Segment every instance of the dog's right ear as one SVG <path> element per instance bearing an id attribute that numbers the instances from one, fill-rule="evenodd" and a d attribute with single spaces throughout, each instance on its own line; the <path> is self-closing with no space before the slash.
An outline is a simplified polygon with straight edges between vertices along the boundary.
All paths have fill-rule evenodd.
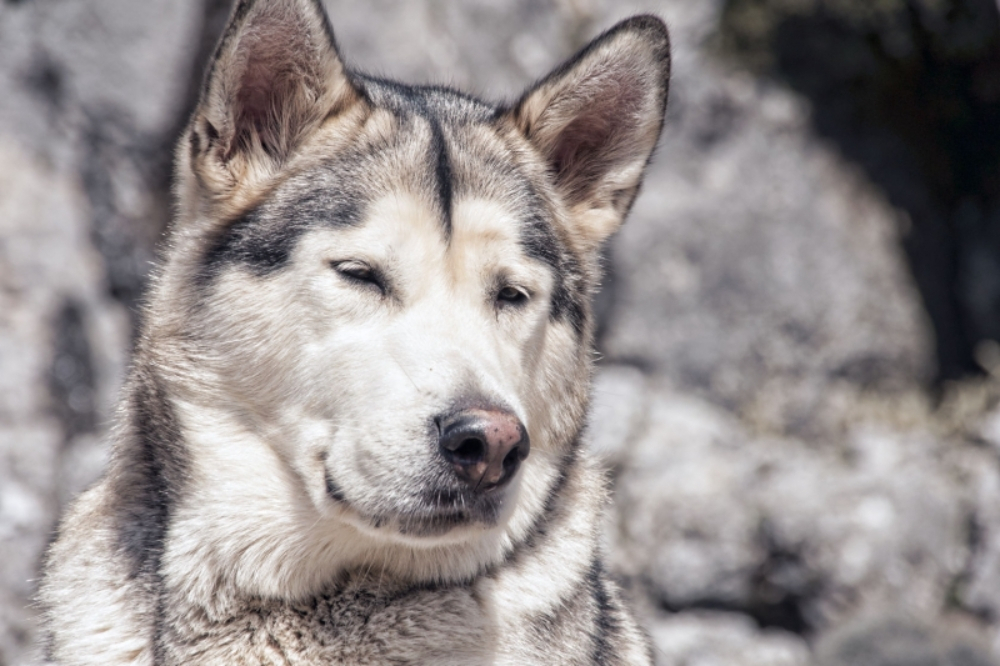
<path id="1" fill-rule="evenodd" d="M 586 248 L 595 250 L 621 225 L 640 187 L 645 168 L 660 134 L 666 108 L 670 67 L 670 45 L 667 27 L 660 18 L 642 14 L 619 23 L 587 45 L 581 52 L 529 89 L 504 116 L 532 143 L 546 163 L 558 192 L 571 211 L 573 236 Z"/>
<path id="2" fill-rule="evenodd" d="M 238 0 L 208 71 L 200 100 L 189 129 L 191 168 L 208 193 L 220 198 L 231 194 L 241 185 L 263 181 L 275 173 L 309 134 L 327 118 L 344 112 L 363 99 L 352 84 L 337 51 L 329 20 L 319 0 Z"/>

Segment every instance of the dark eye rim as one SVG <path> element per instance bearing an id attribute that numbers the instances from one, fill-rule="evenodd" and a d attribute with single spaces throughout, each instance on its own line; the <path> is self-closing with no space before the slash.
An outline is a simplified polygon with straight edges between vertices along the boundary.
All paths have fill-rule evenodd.
<path id="1" fill-rule="evenodd" d="M 378 288 L 380 292 L 385 293 L 385 281 L 383 276 L 376 268 L 365 262 L 357 260 L 330 261 L 331 267 L 342 277 L 349 282 L 359 286 L 370 287 Z"/>
<path id="2" fill-rule="evenodd" d="M 498 305 L 505 306 L 519 307 L 527 303 L 530 298 L 530 294 L 524 289 L 511 285 L 504 285 L 498 289 L 495 296 L 495 300 Z"/>

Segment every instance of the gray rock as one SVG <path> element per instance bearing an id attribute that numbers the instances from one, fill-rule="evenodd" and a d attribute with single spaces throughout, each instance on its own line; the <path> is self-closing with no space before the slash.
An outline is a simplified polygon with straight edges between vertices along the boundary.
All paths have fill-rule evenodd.
<path id="1" fill-rule="evenodd" d="M 971 570 L 968 526 L 979 506 L 990 507 L 992 498 L 967 481 L 971 467 L 980 477 L 979 486 L 991 488 L 1000 481 L 998 465 L 964 445 L 940 442 L 921 432 L 898 432 L 861 423 L 842 442 L 816 447 L 795 439 L 753 435 L 733 417 L 709 403 L 662 388 L 651 396 L 647 427 L 634 446 L 619 479 L 620 550 L 623 570 L 647 583 L 657 602 L 669 608 L 720 607 L 743 611 L 763 622 L 799 631 L 822 631 L 869 607 L 896 603 L 925 618 L 935 618 L 947 606 L 955 582 L 977 570 L 985 577 L 996 575 L 993 559 Z M 993 577 L 984 586 L 995 596 Z"/>
<path id="2" fill-rule="evenodd" d="M 614 468 L 623 461 L 628 447 L 643 426 L 647 411 L 647 381 L 645 375 L 637 368 L 620 365 L 606 365 L 600 367 L 594 378 L 591 407 L 588 417 L 588 427 L 585 437 L 590 449 L 609 467 Z"/>
<path id="3" fill-rule="evenodd" d="M 970 496 L 969 528 L 967 537 L 971 550 L 965 573 L 958 582 L 955 591 L 956 601 L 979 616 L 993 618 L 1000 618 L 1000 477 L 995 472 L 997 458 L 994 452 L 974 449 L 966 451 L 960 459 L 960 477 Z M 997 419 L 997 410 L 983 418 L 982 434 L 988 438 Z M 1000 645 L 1000 627 L 994 626 L 995 637 Z"/>
<path id="4" fill-rule="evenodd" d="M 729 59 L 794 89 L 810 101 L 814 130 L 861 170 L 905 215 L 907 265 L 933 327 L 939 379 L 956 379 L 978 371 L 976 347 L 984 341 L 1000 341 L 1000 192 L 988 182 L 1000 159 L 1000 142 L 993 133 L 1000 124 L 1000 105 L 991 90 L 1000 85 L 1000 69 L 980 64 L 1000 59 L 1000 18 L 992 0 L 951 0 L 945 3 L 930 2 L 846 0 L 832 4 L 821 0 L 727 0 L 716 43 Z M 957 82 L 976 79 L 974 86 Z"/>
<path id="5" fill-rule="evenodd" d="M 133 304 L 148 271 L 153 241 L 168 213 L 164 169 L 170 159 L 164 143 L 186 105 L 192 42 L 198 37 L 200 2 L 96 0 L 92 2 L 4 3 L 0 12 L 0 168 L 0 386 L 0 665 L 31 663 L 35 628 L 31 599 L 40 561 L 61 507 L 100 474 L 107 454 L 103 437 L 123 373 L 130 327 L 127 305 Z"/>
<path id="6" fill-rule="evenodd" d="M 629 570 L 647 580 L 661 600 L 676 609 L 704 602 L 736 605 L 749 599 L 751 574 L 763 555 L 755 541 L 760 512 L 747 505 L 743 492 L 748 481 L 744 462 L 737 454 L 745 438 L 737 422 L 720 410 L 700 400 L 673 395 L 665 400 L 659 391 L 650 398 L 650 412 L 646 428 L 632 450 L 619 479 L 617 505 L 621 520 L 623 549 L 630 555 Z"/>
<path id="7" fill-rule="evenodd" d="M 825 638 L 817 648 L 818 666 L 996 666 L 997 662 L 974 631 L 943 624 L 933 626 L 913 621 L 897 615 L 888 614 L 856 620 Z"/>
<path id="8" fill-rule="evenodd" d="M 588 2 L 539 3 L 528 0 L 509 0 L 501 4 L 484 0 L 467 0 L 458 5 L 444 4 L 433 0 L 399 3 L 382 0 L 339 0 L 326 2 L 341 49 L 351 64 L 362 70 L 416 83 L 444 83 L 497 100 L 516 98 L 529 82 L 541 76 L 591 36 Z"/>
<path id="9" fill-rule="evenodd" d="M 129 323 L 120 306 L 104 294 L 101 260 L 90 244 L 85 196 L 73 178 L 52 168 L 8 139 L 0 135 L 0 274 L 0 438 L 0 588 L 0 664 L 26 663 L 34 634 L 30 601 L 40 560 L 62 503 L 95 479 L 103 464 L 104 449 L 95 430 L 106 421 L 122 375 Z M 75 333 L 85 344 L 66 345 L 65 312 L 74 312 Z M 93 365 L 93 374 L 81 371 Z"/>
<path id="10" fill-rule="evenodd" d="M 735 664 L 742 666 L 808 666 L 810 662 L 809 648 L 801 637 L 786 632 L 771 630 L 761 631 L 745 616 L 738 614 L 700 611 L 662 616 L 652 621 L 650 631 L 654 643 L 657 666 L 731 666 Z"/>

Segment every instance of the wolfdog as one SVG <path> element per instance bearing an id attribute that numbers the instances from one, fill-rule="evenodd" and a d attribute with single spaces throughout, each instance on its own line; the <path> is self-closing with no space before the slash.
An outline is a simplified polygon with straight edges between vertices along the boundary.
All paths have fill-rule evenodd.
<path id="1" fill-rule="evenodd" d="M 591 298 L 599 279 L 601 246 L 627 216 L 661 129 L 667 97 L 670 40 L 661 19 L 638 15 L 611 28 L 511 104 L 492 105 L 442 86 L 410 86 L 357 73 L 344 66 L 320 0 L 239 0 L 209 67 L 199 104 L 176 150 L 176 213 L 148 297 L 114 432 L 112 460 L 103 479 L 74 502 L 48 554 L 39 600 L 45 614 L 47 658 L 57 664 L 452 664 L 649 664 L 649 645 L 601 560 L 600 519 L 606 493 L 603 475 L 581 446 L 594 355 Z"/>

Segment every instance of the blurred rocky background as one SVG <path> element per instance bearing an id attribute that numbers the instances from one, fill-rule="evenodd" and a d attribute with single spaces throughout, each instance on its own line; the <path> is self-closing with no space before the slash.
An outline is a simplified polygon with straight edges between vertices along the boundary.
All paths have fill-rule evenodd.
<path id="1" fill-rule="evenodd" d="M 641 608 L 662 666 L 984 666 L 1000 664 L 1000 17 L 995 0 L 462 0 L 327 0 L 342 49 L 356 67 L 416 82 L 446 82 L 492 98 L 510 98 L 612 22 L 637 11 L 656 11 L 672 26 L 675 73 L 665 135 L 633 215 L 608 252 L 608 280 L 599 298 L 601 353 L 589 442 L 614 477 L 616 502 L 606 528 L 614 565 Z M 65 502 L 99 475 L 107 455 L 104 441 L 155 245 L 169 218 L 172 143 L 192 106 L 201 71 L 229 10 L 226 0 L 0 0 L 0 666 L 34 664 L 32 595 L 40 559 Z"/>

